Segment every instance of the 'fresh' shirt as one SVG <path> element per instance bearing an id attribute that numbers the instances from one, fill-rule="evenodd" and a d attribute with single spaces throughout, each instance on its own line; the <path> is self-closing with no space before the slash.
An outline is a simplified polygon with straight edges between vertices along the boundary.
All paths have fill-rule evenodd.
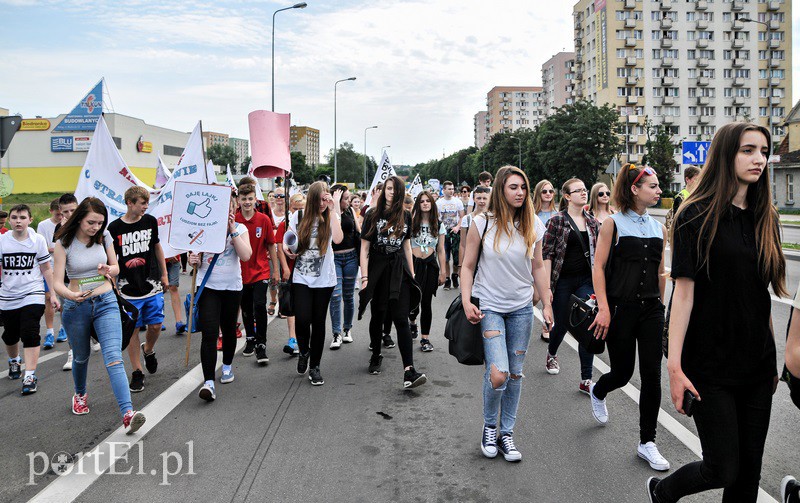
<path id="1" fill-rule="evenodd" d="M 24 306 L 45 303 L 45 296 L 43 278 L 40 267 L 51 259 L 45 239 L 40 235 L 29 229 L 28 238 L 23 241 L 16 240 L 11 231 L 0 236 L 0 264 L 2 264 L 2 286 L 0 286 L 0 310 L 10 310 L 20 308 Z"/>

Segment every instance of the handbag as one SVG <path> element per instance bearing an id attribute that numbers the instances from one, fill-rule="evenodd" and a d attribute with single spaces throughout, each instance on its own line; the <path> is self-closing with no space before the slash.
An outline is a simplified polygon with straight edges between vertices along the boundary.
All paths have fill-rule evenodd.
<path id="1" fill-rule="evenodd" d="M 445 337 L 449 340 L 448 351 L 463 365 L 482 365 L 484 361 L 483 339 L 480 324 L 474 324 L 469 321 L 464 310 L 461 295 L 457 295 L 452 302 L 446 313 Z M 473 277 L 473 281 L 476 276 L 483 249 L 483 242 L 489 223 L 487 218 L 486 226 L 481 235 L 481 244 L 479 248 Z M 479 307 L 479 299 L 471 296 L 471 302 Z"/>
<path id="2" fill-rule="evenodd" d="M 279 282 L 278 287 L 278 300 L 279 304 L 278 311 L 279 315 L 283 317 L 290 317 L 295 316 L 291 291 L 294 268 L 292 268 L 289 279 L 286 281 Z"/>
<path id="3" fill-rule="evenodd" d="M 215 254 L 195 295 L 194 300 L 194 308 L 192 312 L 191 308 L 191 294 L 187 294 L 184 303 L 187 318 L 188 320 L 191 310 L 192 314 L 192 322 L 191 320 L 192 333 L 196 333 L 200 331 L 199 326 L 199 307 L 198 303 L 207 281 L 210 276 L 220 254 Z"/>
<path id="4" fill-rule="evenodd" d="M 121 350 L 126 350 L 132 336 L 137 329 L 137 323 L 139 314 L 139 310 L 129 301 L 122 297 L 113 280 L 112 285 L 120 313 L 120 318 L 122 329 L 122 333 Z M 90 327 L 90 334 L 91 338 L 99 342 L 93 323 Z"/>

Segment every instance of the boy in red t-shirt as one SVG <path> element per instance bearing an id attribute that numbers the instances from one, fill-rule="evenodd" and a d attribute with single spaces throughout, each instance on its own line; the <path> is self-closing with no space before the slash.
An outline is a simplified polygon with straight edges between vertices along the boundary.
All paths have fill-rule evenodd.
<path id="1" fill-rule="evenodd" d="M 254 185 L 239 186 L 237 198 L 240 208 L 235 217 L 236 222 L 242 224 L 247 228 L 252 252 L 250 260 L 241 262 L 243 288 L 241 300 L 242 317 L 246 333 L 246 345 L 242 354 L 247 357 L 256 354 L 257 363 L 264 364 L 269 362 L 266 350 L 266 335 L 268 322 L 267 305 L 267 296 L 270 280 L 278 282 L 279 266 L 276 252 L 274 232 L 271 219 L 262 213 L 255 212 L 256 198 Z"/>

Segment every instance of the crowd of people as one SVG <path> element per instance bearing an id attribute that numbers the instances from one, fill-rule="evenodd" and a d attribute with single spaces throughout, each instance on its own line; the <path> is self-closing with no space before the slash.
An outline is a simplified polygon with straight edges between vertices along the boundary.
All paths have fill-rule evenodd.
<path id="1" fill-rule="evenodd" d="M 371 376 L 383 373 L 383 351 L 394 346 L 393 327 L 403 367 L 402 388 L 417 388 L 429 379 L 415 367 L 415 339 L 422 353 L 434 351 L 433 298 L 439 290 L 459 290 L 467 320 L 480 326 L 484 346 L 483 417 L 480 448 L 485 457 L 521 461 L 514 431 L 536 306 L 541 310 L 542 330 L 535 335 L 548 345 L 544 369 L 549 376 L 561 373 L 558 351 L 569 329 L 573 296 L 595 302 L 598 309 L 590 330 L 606 343 L 611 371 L 593 381 L 594 353 L 579 345 L 579 391 L 588 395 L 587 412 L 601 426 L 612 420 L 606 397 L 629 382 L 638 363 L 641 385 L 637 455 L 659 472 L 672 468 L 655 444 L 662 387 L 662 359 L 666 353 L 671 400 L 679 413 L 691 412 L 704 451 L 702 460 L 683 466 L 667 477 L 646 480 L 650 502 L 669 503 L 708 489 L 724 488 L 723 501 L 756 501 L 774 391 L 778 378 L 770 293 L 788 296 L 778 220 L 765 170 L 771 137 L 765 127 L 733 122 L 716 133 L 704 169 L 686 169 L 686 185 L 670 215 L 669 230 L 647 212 L 662 196 L 656 171 L 646 166 L 624 165 L 611 186 L 569 178 L 558 191 L 548 179 L 531 185 L 525 172 L 513 165 L 480 174 L 476 188 L 444 181 L 441 192 L 427 189 L 412 197 L 402 179 L 392 175 L 368 193 L 351 193 L 346 185 L 315 181 L 306 192 L 288 196 L 281 187 L 257 201 L 255 180 L 245 177 L 232 192 L 223 253 L 164 257 L 156 220 L 147 213 L 149 192 L 134 186 L 123 195 L 128 211 L 113 222 L 100 199 L 77 200 L 69 193 L 50 204 L 51 216 L 33 232 L 30 207 L 18 204 L 7 213 L 11 229 L 0 237 L 2 272 L 0 299 L 11 379 L 22 379 L 22 395 L 37 392 L 36 364 L 40 351 L 68 341 L 70 352 L 64 369 L 73 371 L 72 413 L 88 414 L 87 365 L 96 339 L 127 433 L 138 431 L 146 417 L 132 406 L 131 395 L 144 389 L 145 375 L 157 373 L 156 345 L 164 326 L 165 293 L 169 293 L 178 334 L 186 333 L 188 324 L 177 290 L 187 264 L 196 272 L 200 357 L 204 381 L 197 395 L 208 403 L 217 399 L 216 385 L 234 382 L 233 364 L 240 314 L 246 339 L 242 355 L 266 366 L 268 317 L 286 318 L 289 336 L 283 351 L 297 360 L 297 372 L 316 386 L 324 385 L 322 361 L 327 340 L 334 351 L 354 341 L 353 322 L 369 309 L 369 360 L 362 369 Z M 800 408 L 800 313 L 795 313 L 787 334 L 785 375 L 795 404 Z M 137 329 L 125 340 L 117 295 L 138 309 Z M 800 502 L 800 485 L 790 476 L 783 483 L 784 501 Z M 128 378 L 122 352 L 126 341 L 132 377 Z M 54 316 L 61 311 L 61 330 L 54 335 Z M 216 375 L 218 351 L 222 351 L 222 374 Z M 39 336 L 42 316 L 47 329 L 43 344 Z M 669 309 L 666 304 L 668 284 L 673 284 Z M 20 341 L 26 368 L 21 369 Z"/>

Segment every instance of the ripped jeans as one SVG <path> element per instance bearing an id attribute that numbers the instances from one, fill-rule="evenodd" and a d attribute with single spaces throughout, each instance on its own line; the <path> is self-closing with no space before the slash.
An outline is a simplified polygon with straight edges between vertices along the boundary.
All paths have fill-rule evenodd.
<path id="1" fill-rule="evenodd" d="M 529 303 L 524 307 L 509 313 L 500 313 L 488 310 L 482 310 L 484 317 L 481 322 L 481 327 L 484 337 L 484 350 L 486 370 L 483 381 L 484 421 L 486 425 L 497 425 L 498 408 L 500 412 L 500 420 L 499 427 L 501 435 L 513 433 L 520 396 L 523 365 L 533 326 L 533 305 Z M 493 366 L 495 370 L 495 382 L 493 387 L 492 372 Z M 503 375 L 498 377 L 497 371 Z"/>

